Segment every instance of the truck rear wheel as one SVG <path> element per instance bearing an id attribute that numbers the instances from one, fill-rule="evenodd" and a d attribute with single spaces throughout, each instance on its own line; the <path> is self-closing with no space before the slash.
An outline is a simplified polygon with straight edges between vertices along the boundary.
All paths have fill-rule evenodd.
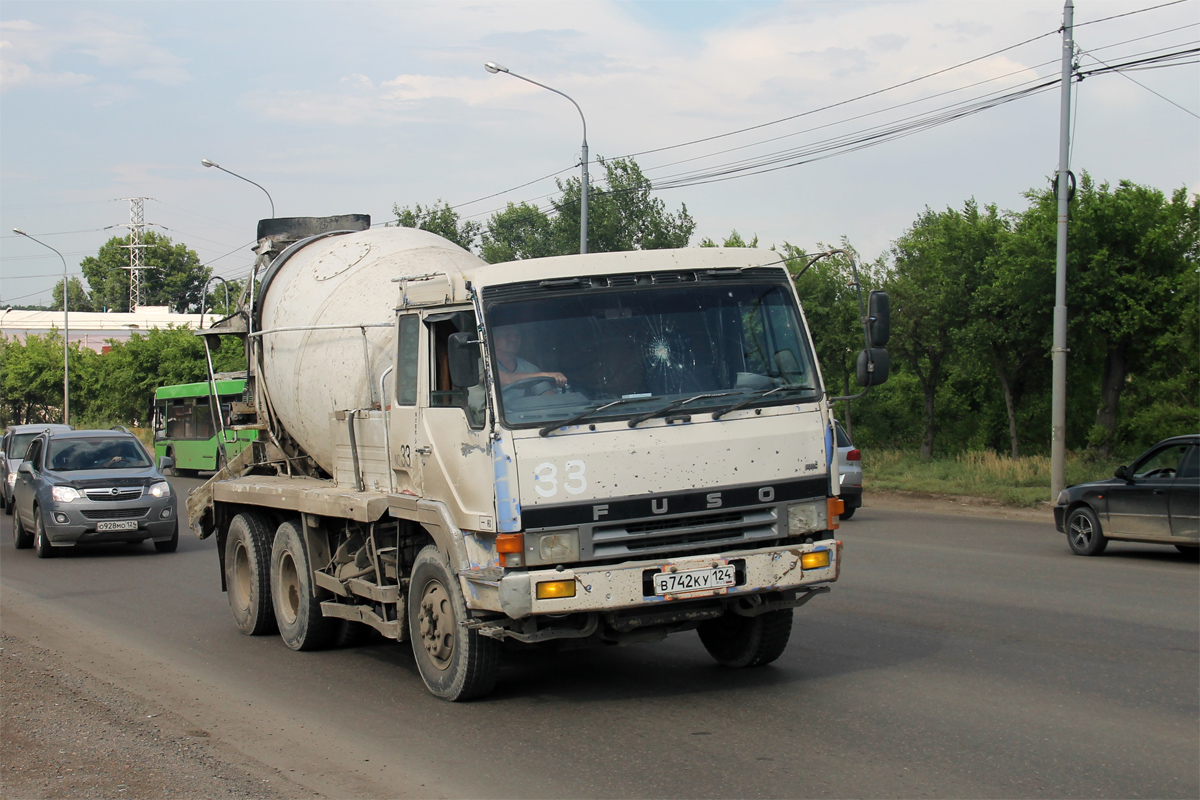
<path id="1" fill-rule="evenodd" d="M 309 560 L 298 527 L 294 522 L 288 521 L 281 524 L 276 533 L 272 549 L 270 565 L 270 580 L 274 614 L 281 637 L 290 649 L 300 651 L 322 649 L 331 645 L 337 632 L 337 620 L 323 617 L 320 606 L 321 599 L 328 599 L 329 593 L 320 589 L 314 597 Z"/>
<path id="2" fill-rule="evenodd" d="M 235 623 L 242 632 L 248 635 L 261 635 L 277 630 L 272 606 L 269 576 L 271 545 L 270 527 L 265 518 L 256 512 L 244 512 L 236 515 L 230 523 L 225 545 L 225 564 L 227 592 Z"/>
<path id="3" fill-rule="evenodd" d="M 414 655 L 419 671 L 429 691 L 439 698 L 451 701 L 465 700 L 486 695 L 494 686 L 499 667 L 501 643 L 463 625 L 467 618 L 466 605 L 457 579 L 446 560 L 436 546 L 430 545 L 421 550 L 415 560 L 408 594 L 407 611 Z"/>
<path id="4" fill-rule="evenodd" d="M 762 666 L 777 660 L 785 650 L 790 638 L 793 619 L 793 609 L 788 608 L 769 612 L 753 617 L 745 617 L 731 613 L 717 619 L 706 621 L 699 626 L 698 633 L 704 647 L 717 662 L 725 666 L 737 668 Z"/>

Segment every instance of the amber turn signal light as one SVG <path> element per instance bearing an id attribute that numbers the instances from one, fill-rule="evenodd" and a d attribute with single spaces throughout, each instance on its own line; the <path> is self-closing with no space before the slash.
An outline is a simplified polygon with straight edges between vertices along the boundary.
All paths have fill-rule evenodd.
<path id="1" fill-rule="evenodd" d="M 513 534 L 498 534 L 496 538 L 496 549 L 498 553 L 522 553 L 524 549 L 523 534 L 519 533 Z"/>
<path id="2" fill-rule="evenodd" d="M 844 511 L 844 501 L 839 497 L 829 497 L 827 500 L 827 516 L 828 530 L 836 530 L 839 526 L 839 522 L 838 518 Z"/>
<path id="3" fill-rule="evenodd" d="M 572 580 L 566 580 L 539 582 L 536 586 L 536 596 L 539 600 L 544 599 L 567 598 L 576 596 L 576 583 L 573 578 Z"/>
<path id="4" fill-rule="evenodd" d="M 803 570 L 816 569 L 824 568 L 830 566 L 831 560 L 830 551 L 826 549 L 802 554 L 801 559 L 801 566 Z"/>

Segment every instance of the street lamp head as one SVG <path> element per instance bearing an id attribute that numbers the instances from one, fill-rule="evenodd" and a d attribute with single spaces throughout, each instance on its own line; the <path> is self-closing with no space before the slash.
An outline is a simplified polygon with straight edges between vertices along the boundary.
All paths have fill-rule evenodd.
<path id="1" fill-rule="evenodd" d="M 13 232 L 18 235 L 27 236 L 27 234 L 22 230 L 16 228 L 12 228 Z"/>
<path id="2" fill-rule="evenodd" d="M 213 167 L 219 167 L 218 163 L 206 158 L 201 160 L 201 164 L 206 168 Z"/>
<path id="3" fill-rule="evenodd" d="M 493 74 L 501 72 L 508 73 L 509 69 L 494 62 L 486 62 L 484 66 L 487 71 Z"/>

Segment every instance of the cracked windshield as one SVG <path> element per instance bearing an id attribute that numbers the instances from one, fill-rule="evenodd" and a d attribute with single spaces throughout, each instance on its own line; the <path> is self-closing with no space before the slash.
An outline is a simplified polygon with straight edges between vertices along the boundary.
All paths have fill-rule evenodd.
<path id="1" fill-rule="evenodd" d="M 821 395 L 810 347 L 788 286 L 780 284 L 717 282 L 632 291 L 590 290 L 579 292 L 546 292 L 534 298 L 493 303 L 488 308 L 493 376 L 500 388 L 502 420 L 510 427 L 574 424 L 604 419 L 629 419 L 631 426 L 658 416 L 675 421 L 701 411 L 717 417 L 741 407 L 816 401 Z"/>

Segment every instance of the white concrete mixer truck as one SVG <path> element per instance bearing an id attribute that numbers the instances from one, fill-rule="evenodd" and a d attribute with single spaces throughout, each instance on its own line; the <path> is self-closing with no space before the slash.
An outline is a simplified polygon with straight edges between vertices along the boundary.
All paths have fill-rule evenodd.
<path id="1" fill-rule="evenodd" d="M 478 697 L 494 686 L 504 639 L 529 644 L 565 640 L 575 645 L 642 642 L 693 629 L 715 660 L 735 668 L 767 664 L 782 655 L 791 631 L 793 609 L 828 590 L 840 572 L 838 473 L 829 404 L 792 279 L 775 251 L 714 248 L 591 254 L 490 264 L 430 232 L 398 227 L 371 228 L 367 216 L 262 220 L 256 269 L 239 312 L 200 334 L 243 337 L 249 360 L 246 395 L 221 425 L 259 431 L 259 438 L 188 498 L 189 519 L 201 538 L 216 534 L 224 588 L 237 626 L 251 636 L 277 630 L 292 650 L 322 648 L 371 628 L 412 646 L 418 669 L 431 693 L 449 701 Z M 886 379 L 887 296 L 872 295 L 860 379 L 869 385 Z"/>

